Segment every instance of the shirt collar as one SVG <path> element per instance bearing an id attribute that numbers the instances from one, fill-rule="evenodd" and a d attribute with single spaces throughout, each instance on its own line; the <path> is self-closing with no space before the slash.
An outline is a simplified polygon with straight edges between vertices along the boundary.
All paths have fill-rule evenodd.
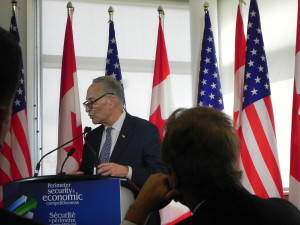
<path id="1" fill-rule="evenodd" d="M 118 119 L 112 126 L 114 129 L 115 131 L 116 129 L 119 133 L 121 129 L 125 119 L 126 114 L 124 110 L 123 111 L 121 115 Z"/>

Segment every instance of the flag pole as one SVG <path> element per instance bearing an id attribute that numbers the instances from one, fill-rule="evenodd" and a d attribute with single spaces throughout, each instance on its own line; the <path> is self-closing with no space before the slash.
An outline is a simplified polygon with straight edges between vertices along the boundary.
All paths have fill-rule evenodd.
<path id="1" fill-rule="evenodd" d="M 158 8 L 158 12 L 160 19 L 161 17 L 162 28 L 164 31 L 164 20 L 165 14 L 163 9 L 161 5 L 159 5 Z"/>
<path id="2" fill-rule="evenodd" d="M 242 6 L 247 4 L 246 3 L 244 0 L 239 0 L 239 5 L 241 13 L 242 16 Z"/>
<path id="3" fill-rule="evenodd" d="M 243 0 L 239 0 L 239 4 L 241 5 L 242 4 L 246 5 L 246 2 Z"/>
<path id="4" fill-rule="evenodd" d="M 205 10 L 208 10 L 209 8 L 209 3 L 207 2 L 205 2 L 203 6 Z"/>
<path id="5" fill-rule="evenodd" d="M 108 10 L 109 16 L 109 21 L 113 21 L 113 16 L 114 10 L 112 6 L 110 6 Z"/>
<path id="6" fill-rule="evenodd" d="M 17 13 L 17 6 L 18 2 L 15 0 L 11 0 L 12 7 L 15 13 L 16 19 L 16 23 L 18 21 L 17 18 L 18 18 Z"/>
<path id="7" fill-rule="evenodd" d="M 71 21 L 72 21 L 73 14 L 74 12 L 74 8 L 71 2 L 70 1 L 67 3 L 67 7 L 68 13 L 70 17 Z"/>

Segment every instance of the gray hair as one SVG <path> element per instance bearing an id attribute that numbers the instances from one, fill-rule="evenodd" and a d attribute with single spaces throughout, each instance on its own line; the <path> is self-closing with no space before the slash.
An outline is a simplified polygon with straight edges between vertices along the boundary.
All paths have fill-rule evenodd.
<path id="1" fill-rule="evenodd" d="M 116 80 L 113 76 L 103 76 L 93 79 L 93 84 L 96 83 L 102 83 L 103 85 L 103 91 L 106 93 L 112 93 L 118 98 L 119 104 L 123 106 L 125 97 L 124 96 L 124 90 L 122 85 L 120 81 Z"/>

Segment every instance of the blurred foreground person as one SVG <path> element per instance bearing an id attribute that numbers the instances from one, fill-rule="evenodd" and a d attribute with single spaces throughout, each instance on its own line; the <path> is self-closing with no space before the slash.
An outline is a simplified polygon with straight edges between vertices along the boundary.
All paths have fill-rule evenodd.
<path id="1" fill-rule="evenodd" d="M 0 152 L 2 148 L 5 136 L 9 127 L 12 111 L 12 106 L 19 80 L 19 75 L 21 67 L 21 49 L 18 43 L 15 39 L 12 34 L 0 27 Z M 0 207 L 0 217 L 1 219 L 0 224 L 11 225 L 42 225 L 42 223 L 29 219 L 19 216 L 4 209 Z"/>
<path id="2" fill-rule="evenodd" d="M 129 209 L 122 224 L 144 224 L 150 212 L 164 208 L 172 199 L 186 205 L 194 214 L 176 224 L 180 225 L 189 224 L 203 224 L 218 225 L 222 224 L 241 225 L 287 225 L 300 225 L 300 211 L 291 203 L 283 199 L 277 198 L 264 199 L 251 194 L 242 186 L 241 179 L 242 174 L 238 167 L 238 159 L 239 151 L 238 138 L 234 132 L 231 119 L 221 111 L 206 107 L 198 107 L 189 109 L 180 109 L 174 112 L 167 121 L 165 138 L 162 147 L 162 158 L 169 172 L 169 176 L 162 174 L 152 175 L 144 185 L 138 196 Z"/>

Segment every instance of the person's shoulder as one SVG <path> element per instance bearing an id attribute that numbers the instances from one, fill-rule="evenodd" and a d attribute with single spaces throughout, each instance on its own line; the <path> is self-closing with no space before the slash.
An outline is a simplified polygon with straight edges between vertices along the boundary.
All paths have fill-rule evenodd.
<path id="1" fill-rule="evenodd" d="M 274 205 L 282 206 L 282 208 L 289 209 L 289 208 L 297 211 L 297 213 L 298 211 L 300 216 L 300 212 L 296 206 L 289 201 L 281 198 L 272 197 L 274 198 L 265 199 L 271 204 Z"/>
<path id="2" fill-rule="evenodd" d="M 274 219 L 272 220 L 276 220 L 279 221 L 284 219 L 288 222 L 285 224 L 295 224 L 295 222 L 300 225 L 300 212 L 297 207 L 287 200 L 280 198 L 274 197 L 265 199 L 257 196 L 256 196 L 252 198 L 255 199 L 253 198 L 257 199 L 253 201 L 251 207 L 256 209 L 257 211 L 261 211 L 266 218 L 269 217 Z"/>
<path id="3" fill-rule="evenodd" d="M 126 115 L 127 118 L 128 116 L 127 120 L 128 119 L 132 121 L 135 121 L 136 123 L 141 124 L 143 125 L 152 127 L 155 126 L 155 125 L 148 120 L 145 119 L 140 117 L 134 116 L 130 114 L 127 112 Z"/>

